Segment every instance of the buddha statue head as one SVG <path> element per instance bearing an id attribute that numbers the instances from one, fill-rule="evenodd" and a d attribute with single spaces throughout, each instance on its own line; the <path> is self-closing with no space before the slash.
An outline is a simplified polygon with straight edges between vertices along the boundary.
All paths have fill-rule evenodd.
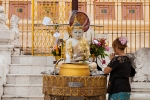
<path id="1" fill-rule="evenodd" d="M 72 28 L 72 38 L 74 38 L 78 40 L 82 38 L 83 36 L 83 32 L 84 34 L 83 28 L 80 23 L 78 23 L 78 22 L 74 24 Z"/>
<path id="2" fill-rule="evenodd" d="M 68 32 L 70 35 L 70 37 L 78 40 L 82 38 L 83 36 L 83 32 L 84 34 L 83 26 L 79 23 L 81 22 L 78 22 L 77 16 L 75 16 L 73 25 L 70 27 L 68 27 Z"/>

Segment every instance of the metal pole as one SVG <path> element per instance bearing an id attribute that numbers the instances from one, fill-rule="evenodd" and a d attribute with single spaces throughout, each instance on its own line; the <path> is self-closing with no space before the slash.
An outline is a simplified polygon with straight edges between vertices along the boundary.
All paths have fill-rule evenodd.
<path id="1" fill-rule="evenodd" d="M 78 12 L 78 0 L 72 0 L 72 11 L 77 10 Z"/>
<path id="2" fill-rule="evenodd" d="M 34 0 L 32 0 L 32 55 L 34 55 Z"/>

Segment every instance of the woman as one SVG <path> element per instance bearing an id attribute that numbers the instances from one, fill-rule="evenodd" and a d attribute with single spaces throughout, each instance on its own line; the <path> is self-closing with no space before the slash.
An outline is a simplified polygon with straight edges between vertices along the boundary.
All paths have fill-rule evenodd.
<path id="1" fill-rule="evenodd" d="M 125 51 L 124 51 L 127 46 L 127 43 L 128 41 L 126 37 L 122 37 L 115 39 L 112 44 L 112 45 L 114 52 L 114 53 L 110 55 L 110 60 L 111 60 L 107 67 L 104 69 L 104 73 L 107 74 L 111 73 L 110 74 L 108 85 L 108 87 L 109 99 L 107 100 L 129 100 L 130 98 L 131 86 L 130 88 L 129 78 L 131 75 L 131 70 L 132 66 L 131 65 L 130 58 L 126 55 Z"/>

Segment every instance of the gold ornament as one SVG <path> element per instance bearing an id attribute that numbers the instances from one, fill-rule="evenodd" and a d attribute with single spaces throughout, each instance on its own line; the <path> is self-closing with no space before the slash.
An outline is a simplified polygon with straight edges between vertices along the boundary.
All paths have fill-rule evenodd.
<path id="1" fill-rule="evenodd" d="M 83 27 L 79 22 L 77 18 L 77 16 L 76 14 L 74 18 L 73 29 L 83 29 Z"/>
<path id="2" fill-rule="evenodd" d="M 72 39 L 72 30 L 75 29 L 83 29 L 83 26 L 78 22 L 77 15 L 75 15 L 73 24 L 71 25 L 73 26 L 67 26 L 67 30 L 70 38 L 71 37 Z"/>
<path id="3" fill-rule="evenodd" d="M 90 55 L 89 46 L 87 43 L 87 41 L 83 38 L 81 38 L 76 47 L 75 49 L 74 47 L 74 50 L 79 51 L 80 51 L 80 55 L 84 56 L 86 60 L 88 59 Z M 72 46 L 72 41 L 69 41 L 69 44 L 67 49 L 68 53 L 72 59 L 73 55 L 72 52 L 73 52 L 72 48 L 73 50 Z"/>

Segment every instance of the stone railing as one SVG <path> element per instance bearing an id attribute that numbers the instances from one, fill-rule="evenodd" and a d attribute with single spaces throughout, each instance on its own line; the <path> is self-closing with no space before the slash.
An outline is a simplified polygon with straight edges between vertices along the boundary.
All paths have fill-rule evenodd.
<path id="1" fill-rule="evenodd" d="M 136 72 L 135 76 L 131 79 L 131 85 L 132 91 L 131 96 L 131 100 L 150 100 L 150 74 L 149 75 L 150 65 L 149 67 L 150 63 L 150 48 L 143 48 L 139 49 L 135 52 L 131 54 L 129 54 L 129 58 L 130 57 L 132 62 L 132 66 L 135 68 Z"/>
<path id="2" fill-rule="evenodd" d="M 8 72 L 8 66 L 6 58 L 2 55 L 0 53 L 0 98 L 2 96 L 3 92 L 3 85 L 7 84 L 6 83 L 6 75 Z"/>
<path id="3" fill-rule="evenodd" d="M 9 65 L 11 62 L 11 53 L 13 49 L 14 46 L 12 45 L 0 45 L 0 98 L 2 96 L 3 92 L 3 85 L 7 84 L 6 83 L 6 75 L 8 74 L 9 70 Z"/>
<path id="4" fill-rule="evenodd" d="M 135 82 L 150 82 L 150 76 L 149 72 L 150 68 L 149 63 L 150 65 L 150 48 L 143 48 L 139 49 L 135 52 L 131 54 L 129 54 L 129 58 L 130 57 L 132 62 L 132 66 L 135 68 L 136 72 L 135 76 L 134 76 L 132 81 Z"/>

